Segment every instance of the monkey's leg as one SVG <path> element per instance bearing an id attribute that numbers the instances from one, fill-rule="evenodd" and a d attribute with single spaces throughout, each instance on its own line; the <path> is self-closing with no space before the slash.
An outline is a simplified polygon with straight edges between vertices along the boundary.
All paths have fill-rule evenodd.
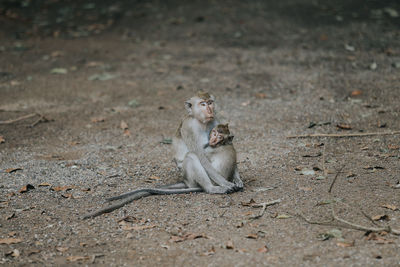
<path id="1" fill-rule="evenodd" d="M 106 201 L 112 201 L 125 198 L 130 196 L 133 195 L 137 194 L 141 192 L 148 192 L 147 189 L 138 189 L 113 197 L 107 198 Z M 180 189 L 187 188 L 186 184 L 182 182 L 179 183 L 173 184 L 172 184 L 159 187 L 159 188 L 168 189 Z M 150 190 L 149 188 L 148 190 Z"/>
<path id="2" fill-rule="evenodd" d="M 191 188 L 200 186 L 205 192 L 210 193 L 218 193 L 222 194 L 231 192 L 233 188 L 222 186 L 214 186 L 211 181 L 207 173 L 200 162 L 196 154 L 189 152 L 191 153 L 187 153 L 187 154 L 183 163 L 183 167 L 185 180 L 187 187 Z"/>

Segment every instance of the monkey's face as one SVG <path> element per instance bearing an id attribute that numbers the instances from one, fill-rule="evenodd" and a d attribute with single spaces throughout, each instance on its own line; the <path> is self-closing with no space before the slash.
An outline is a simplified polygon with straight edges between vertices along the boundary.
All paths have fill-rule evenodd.
<path id="1" fill-rule="evenodd" d="M 215 108 L 214 97 L 211 95 L 209 95 L 207 93 L 206 97 L 202 97 L 196 96 L 193 97 L 189 100 L 185 102 L 185 106 L 187 111 L 188 111 L 188 114 L 192 116 L 202 123 L 206 124 L 214 120 L 215 114 Z"/>
<path id="2" fill-rule="evenodd" d="M 209 146 L 213 147 L 220 143 L 224 140 L 224 134 L 223 134 L 219 132 L 215 129 L 213 129 L 210 134 Z"/>
<path id="3" fill-rule="evenodd" d="M 200 118 L 197 119 L 199 119 L 205 123 L 207 123 L 213 120 L 214 118 L 214 101 L 210 99 L 206 100 L 200 100 L 197 104 L 198 108 L 200 112 Z"/>

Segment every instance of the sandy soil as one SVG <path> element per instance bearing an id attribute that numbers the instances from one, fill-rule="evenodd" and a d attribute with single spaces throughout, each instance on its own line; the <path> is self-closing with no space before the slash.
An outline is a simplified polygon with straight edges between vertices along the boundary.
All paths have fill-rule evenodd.
<path id="1" fill-rule="evenodd" d="M 352 229 L 332 218 L 332 210 L 340 218 L 368 228 L 390 227 L 400 231 L 399 139 L 400 87 L 400 4 L 395 1 L 329 1 L 284 0 L 280 1 L 195 1 L 189 4 L 177 1 L 34 1 L 5 1 L 0 7 L 0 122 L 35 113 L 41 114 L 17 122 L 0 125 L 0 263 L 6 266 L 25 265 L 44 265 L 169 266 L 400 266 L 400 237 L 385 231 L 374 233 Z M 245 184 L 245 191 L 226 195 L 196 194 L 146 197 L 111 213 L 88 220 L 80 220 L 81 215 L 107 205 L 103 199 L 133 189 L 177 182 L 181 177 L 172 160 L 172 146 L 161 142 L 171 138 L 185 111 L 182 103 L 201 88 L 216 95 L 220 115 L 229 121 L 239 158 L 239 169 Z M 286 138 L 291 135 L 311 134 L 390 133 L 394 134 L 358 137 Z M 253 219 L 263 208 L 251 207 L 252 200 L 259 204 L 277 199 L 282 202 L 267 208 L 261 218 Z M 329 225 L 309 224 L 299 214 L 318 222 L 330 221 Z M 29 185 L 35 187 L 24 192 L 23 187 Z"/>

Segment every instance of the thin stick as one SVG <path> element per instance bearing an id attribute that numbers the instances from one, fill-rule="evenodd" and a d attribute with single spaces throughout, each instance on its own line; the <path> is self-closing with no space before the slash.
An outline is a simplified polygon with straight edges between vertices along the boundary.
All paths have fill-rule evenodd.
<path id="1" fill-rule="evenodd" d="M 48 119 L 42 115 L 39 114 L 37 115 L 40 115 L 40 118 L 28 127 L 32 128 L 41 122 L 47 122 L 50 120 Z"/>
<path id="2" fill-rule="evenodd" d="M 367 227 L 363 226 L 353 223 L 347 221 L 336 216 L 336 215 L 333 209 L 332 210 L 332 214 L 333 218 L 339 222 L 340 222 L 349 226 L 353 229 L 364 231 L 377 232 L 381 232 L 383 231 L 394 234 L 395 235 L 400 235 L 400 230 L 396 230 L 391 228 L 390 226 L 378 228 L 371 227 Z"/>
<path id="3" fill-rule="evenodd" d="M 13 123 L 23 120 L 36 116 L 41 116 L 41 115 L 37 113 L 33 113 L 31 114 L 30 114 L 23 116 L 20 117 L 15 119 L 3 121 L 0 121 L 0 125 L 12 124 Z"/>
<path id="4" fill-rule="evenodd" d="M 323 172 L 325 177 L 327 176 L 327 172 L 325 164 L 325 157 L 326 145 L 324 145 L 323 149 L 322 160 Z"/>
<path id="5" fill-rule="evenodd" d="M 332 182 L 328 191 L 328 193 L 331 193 L 333 187 L 338 177 L 338 176 L 344 168 L 345 166 L 344 164 L 337 173 L 334 178 Z"/>
<path id="6" fill-rule="evenodd" d="M 253 209 L 254 208 L 262 207 L 262 209 L 259 214 L 254 216 L 250 217 L 250 219 L 256 219 L 261 218 L 264 214 L 267 206 L 270 206 L 281 202 L 281 199 L 276 199 L 278 200 L 275 200 L 268 202 L 261 203 L 252 205 Z"/>
<path id="7" fill-rule="evenodd" d="M 338 138 L 343 137 L 361 137 L 368 136 L 387 135 L 395 135 L 400 134 L 400 131 L 394 131 L 390 132 L 379 132 L 361 133 L 357 133 L 337 134 L 315 134 L 297 135 L 287 136 L 286 138 L 290 139 L 291 138 L 302 138 L 321 137 L 334 137 Z"/>
<path id="8" fill-rule="evenodd" d="M 334 221 L 333 217 L 330 221 L 322 222 L 316 221 L 312 221 L 306 218 L 303 214 L 299 213 L 297 214 L 296 215 L 305 221 L 310 224 L 322 225 L 326 225 L 331 226 L 333 221 Z"/>

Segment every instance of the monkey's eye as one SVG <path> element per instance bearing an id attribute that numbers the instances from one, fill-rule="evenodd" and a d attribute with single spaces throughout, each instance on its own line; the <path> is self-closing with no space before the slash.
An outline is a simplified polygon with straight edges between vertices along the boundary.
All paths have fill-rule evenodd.
<path id="1" fill-rule="evenodd" d="M 200 102 L 201 107 L 202 106 L 206 106 L 208 104 L 205 102 Z"/>
<path id="2" fill-rule="evenodd" d="M 208 105 L 212 105 L 213 103 L 212 99 L 211 101 L 210 99 L 207 103 Z"/>

